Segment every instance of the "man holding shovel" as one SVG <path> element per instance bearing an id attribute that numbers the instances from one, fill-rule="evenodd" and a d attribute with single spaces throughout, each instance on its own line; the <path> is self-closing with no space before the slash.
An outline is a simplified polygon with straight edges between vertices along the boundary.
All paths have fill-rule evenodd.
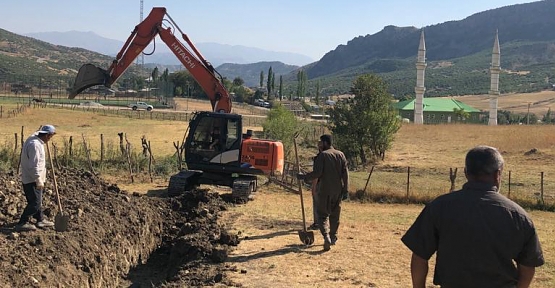
<path id="1" fill-rule="evenodd" d="M 20 220 L 16 226 L 16 231 L 31 231 L 40 228 L 54 227 L 54 223 L 45 219 L 42 210 L 42 200 L 44 188 L 44 184 L 46 180 L 46 158 L 44 146 L 55 134 L 55 127 L 51 125 L 44 125 L 36 132 L 29 137 L 25 142 L 22 148 L 20 163 L 21 171 L 21 180 L 23 184 L 23 189 L 27 201 L 27 205 L 22 214 Z M 28 222 L 31 216 L 37 220 L 36 226 Z"/>
<path id="2" fill-rule="evenodd" d="M 342 152 L 333 148 L 332 143 L 332 136 L 325 134 L 320 137 L 319 147 L 323 149 L 315 159 L 313 171 L 307 174 L 298 173 L 297 179 L 311 180 L 318 179 L 319 184 L 317 206 L 318 225 L 324 238 L 324 251 L 330 251 L 331 245 L 335 245 L 337 238 L 337 234 L 341 209 L 341 203 L 343 196 L 347 191 L 349 179 L 346 156 Z"/>

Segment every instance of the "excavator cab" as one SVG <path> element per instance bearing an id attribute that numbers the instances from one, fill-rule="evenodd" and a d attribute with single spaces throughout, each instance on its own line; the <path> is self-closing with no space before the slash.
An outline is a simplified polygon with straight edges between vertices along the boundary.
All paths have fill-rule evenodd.
<path id="1" fill-rule="evenodd" d="M 74 82 L 72 89 L 69 95 L 69 99 L 73 99 L 80 93 L 86 89 L 93 86 L 100 85 L 105 85 L 109 82 L 110 76 L 107 70 L 97 67 L 92 64 L 84 64 L 79 70 Z"/>

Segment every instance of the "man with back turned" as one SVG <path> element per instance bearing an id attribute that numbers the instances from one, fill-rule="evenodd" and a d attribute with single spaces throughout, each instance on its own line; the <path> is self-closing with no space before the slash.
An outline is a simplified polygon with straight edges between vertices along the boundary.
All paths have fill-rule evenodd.
<path id="1" fill-rule="evenodd" d="M 465 163 L 465 174 L 467 181 L 461 190 L 440 196 L 428 204 L 402 238 L 403 243 L 412 251 L 411 268 L 413 287 L 424 287 L 428 270 L 428 260 L 436 252 L 436 263 L 433 283 L 444 288 L 461 287 L 515 287 L 522 288 L 529 287 L 535 272 L 535 267 L 545 264 L 538 236 L 532 221 L 525 211 L 518 205 L 499 193 L 499 189 L 504 161 L 497 149 L 487 146 L 477 146 L 467 153 Z"/>

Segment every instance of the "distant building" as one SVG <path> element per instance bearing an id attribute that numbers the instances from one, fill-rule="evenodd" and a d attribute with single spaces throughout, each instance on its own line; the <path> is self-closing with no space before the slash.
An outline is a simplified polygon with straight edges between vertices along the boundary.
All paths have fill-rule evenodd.
<path id="1" fill-rule="evenodd" d="M 486 115 L 479 110 L 454 99 L 436 98 L 423 98 L 423 116 L 424 124 L 433 124 L 457 122 L 474 123 L 484 123 Z M 399 112 L 400 117 L 408 119 L 414 119 L 414 115 L 415 99 L 395 103 L 394 106 Z M 459 110 L 462 109 L 469 114 L 468 119 L 461 119 L 461 117 L 455 113 L 455 109 Z"/>

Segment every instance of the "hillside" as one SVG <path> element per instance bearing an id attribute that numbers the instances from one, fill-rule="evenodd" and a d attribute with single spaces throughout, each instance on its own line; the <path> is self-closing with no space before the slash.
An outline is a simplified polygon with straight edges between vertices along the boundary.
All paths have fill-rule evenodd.
<path id="1" fill-rule="evenodd" d="M 32 85 L 37 87 L 42 86 L 58 87 L 63 89 L 73 84 L 74 77 L 82 65 L 88 63 L 92 63 L 102 68 L 108 68 L 114 57 L 108 56 L 80 48 L 72 48 L 59 45 L 55 45 L 29 37 L 23 36 L 0 29 L 0 80 L 10 83 L 18 83 Z M 139 75 L 146 77 L 150 72 L 138 66 L 132 64 L 131 66 L 123 76 L 123 78 Z"/>
<path id="2" fill-rule="evenodd" d="M 509 6 L 477 13 L 459 21 L 451 21 L 440 24 L 424 27 L 426 42 L 428 66 L 426 73 L 427 96 L 434 96 L 476 94 L 487 93 L 489 86 L 489 78 L 488 74 L 495 31 L 499 29 L 502 68 L 506 69 L 501 76 L 501 90 L 505 92 L 520 92 L 537 91 L 549 86 L 545 79 L 555 77 L 555 71 L 551 68 L 555 62 L 555 18 L 555 0 L 548 0 L 537 2 Z M 414 65 L 419 42 L 420 30 L 414 27 L 403 27 L 387 26 L 376 34 L 357 37 L 329 52 L 321 59 L 312 65 L 304 67 L 310 79 L 320 78 L 325 93 L 344 93 L 349 91 L 351 81 L 360 73 L 377 73 L 384 77 L 391 86 L 391 92 L 399 97 L 414 94 L 416 70 Z M 294 80 L 294 75 L 288 75 L 288 80 Z M 515 71 L 530 71 L 525 73 L 515 73 Z"/>
<path id="3" fill-rule="evenodd" d="M 555 17 L 555 0 L 547 0 L 538 2 L 508 6 L 478 13 L 459 21 L 451 21 L 440 24 L 424 27 L 426 38 L 427 57 L 429 61 L 433 61 L 458 58 L 474 54 L 492 47 L 496 29 L 499 30 L 500 45 L 514 41 L 529 42 L 555 40 Z M 331 74 L 346 68 L 361 65 L 377 59 L 402 59 L 415 56 L 418 49 L 420 30 L 414 27 L 404 27 L 386 26 L 383 30 L 375 34 L 354 38 L 345 45 L 340 45 L 334 50 L 329 52 L 315 65 L 306 71 L 312 77 L 316 77 Z"/>
<path id="4" fill-rule="evenodd" d="M 237 77 L 241 77 L 245 81 L 245 85 L 252 87 L 258 86 L 260 81 L 260 72 L 263 71 L 265 79 L 267 79 L 268 70 L 271 66 L 273 72 L 276 76 L 277 85 L 279 80 L 279 75 L 284 75 L 293 71 L 299 68 L 298 66 L 290 65 L 285 64 L 280 62 L 275 61 L 273 62 L 260 62 L 249 64 L 222 64 L 215 69 L 225 77 L 231 80 Z"/>
<path id="5" fill-rule="evenodd" d="M 75 74 L 81 65 L 88 62 L 95 63 L 109 63 L 110 57 L 106 56 L 80 48 L 70 48 L 51 44 L 28 37 L 18 35 L 2 29 L 0 29 L 0 75 L 7 74 L 30 75 L 46 75 L 46 76 Z"/>

